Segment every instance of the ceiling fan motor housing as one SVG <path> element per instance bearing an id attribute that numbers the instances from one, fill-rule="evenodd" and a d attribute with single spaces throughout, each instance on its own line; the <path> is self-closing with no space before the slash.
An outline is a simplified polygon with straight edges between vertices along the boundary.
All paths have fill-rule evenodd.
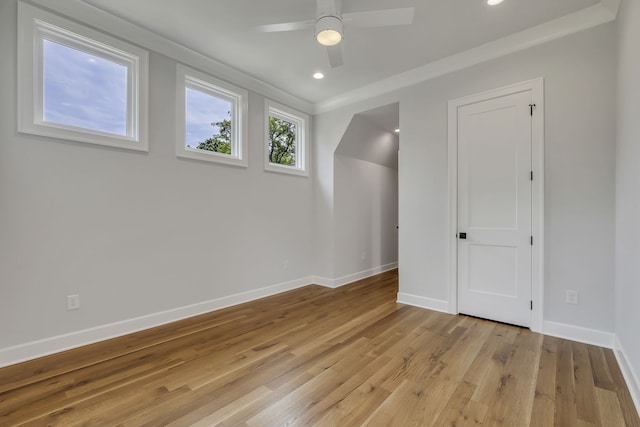
<path id="1" fill-rule="evenodd" d="M 315 39 L 321 44 L 327 46 L 333 46 L 339 44 L 343 38 L 343 23 L 341 18 L 333 15 L 326 15 L 328 16 L 323 16 L 317 19 L 315 26 Z"/>

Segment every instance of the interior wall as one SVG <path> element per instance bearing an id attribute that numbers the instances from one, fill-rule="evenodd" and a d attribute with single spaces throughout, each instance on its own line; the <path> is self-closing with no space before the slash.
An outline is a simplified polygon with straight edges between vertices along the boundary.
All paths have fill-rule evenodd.
<path id="1" fill-rule="evenodd" d="M 613 262 L 616 51 L 615 25 L 606 25 L 315 117 L 312 179 L 266 173 L 262 169 L 262 95 L 250 93 L 250 167 L 241 169 L 175 158 L 174 147 L 175 60 L 151 51 L 151 152 L 139 153 L 16 133 L 16 0 L 0 2 L 0 52 L 6 60 L 0 61 L 0 286 L 0 342 L 4 347 L 234 294 L 314 274 L 331 278 L 338 277 L 334 259 L 341 256 L 335 243 L 334 190 L 334 152 L 355 113 L 399 101 L 403 143 L 399 181 L 401 292 L 438 300 L 447 300 L 446 222 L 447 218 L 447 102 L 451 99 L 541 76 L 545 78 L 546 102 L 545 319 L 612 332 L 614 320 Z M 618 169 L 618 253 L 630 253 L 628 258 L 618 256 L 617 284 L 618 331 L 637 367 L 640 353 L 631 331 L 619 325 L 635 314 L 627 305 L 637 300 L 636 232 L 637 178 L 632 173 L 637 154 L 637 103 L 634 99 L 638 59 L 632 42 L 638 35 L 629 23 L 620 26 L 620 104 L 630 111 L 620 115 L 618 162 L 630 161 Z M 65 295 L 79 292 L 82 305 L 79 311 L 66 312 Z M 562 302 L 567 288 L 580 290 L 580 304 L 573 307 Z M 636 3 L 625 13 L 638 19 Z"/>
<path id="2" fill-rule="evenodd" d="M 623 0 L 618 18 L 618 101 L 617 110 L 618 122 L 616 168 L 616 310 L 616 332 L 626 354 L 628 362 L 635 373 L 636 387 L 640 386 L 640 343 L 637 326 L 640 325 L 640 262 L 640 197 L 640 175 L 638 168 L 640 161 L 640 101 L 640 52 L 637 47 L 640 36 L 640 3 L 632 0 Z"/>
<path id="3" fill-rule="evenodd" d="M 388 167 L 346 156 L 336 155 L 335 160 L 335 255 L 335 273 L 338 278 L 388 265 L 398 261 L 397 229 L 398 211 L 397 185 L 398 179 L 397 170 Z"/>
<path id="4" fill-rule="evenodd" d="M 0 131 L 0 347 L 6 347 L 236 294 L 309 276 L 313 268 L 312 222 L 313 178 L 263 172 L 264 104 L 262 95 L 249 93 L 249 168 L 240 168 L 175 158 L 175 103 L 176 61 L 156 53 L 150 53 L 150 152 L 142 153 L 16 133 L 16 0 L 0 2 Z M 76 311 L 66 311 L 66 295 L 79 293 L 82 307 Z"/>
<path id="5" fill-rule="evenodd" d="M 338 123 L 358 112 L 393 102 L 400 101 L 400 126 L 402 130 L 402 146 L 399 152 L 399 238 L 400 292 L 440 303 L 448 301 L 448 201 L 447 106 L 449 100 L 539 77 L 545 78 L 545 275 L 545 320 L 607 331 L 614 331 L 614 222 L 616 35 L 615 24 L 607 24 L 410 87 L 317 116 L 316 144 L 326 148 L 337 144 L 326 128 L 334 121 Z M 580 305 L 565 304 L 566 289 L 579 290 Z"/>
<path id="6" fill-rule="evenodd" d="M 334 251 L 334 279 L 369 271 L 398 262 L 397 226 L 398 222 L 398 137 L 359 115 L 355 115 L 335 151 L 334 162 Z"/>
<path id="7" fill-rule="evenodd" d="M 368 101 L 314 116 L 314 209 L 315 215 L 314 224 L 315 228 L 314 241 L 315 254 L 314 265 L 314 274 L 317 279 L 335 279 L 340 277 L 335 271 L 335 259 L 343 256 L 343 252 L 336 243 L 335 230 L 337 226 L 335 215 L 335 165 L 334 157 L 342 140 L 353 126 L 371 129 L 358 119 L 357 114 L 374 108 L 388 105 L 398 101 L 395 93 Z M 354 153 L 345 152 L 349 157 Z"/>
<path id="8" fill-rule="evenodd" d="M 543 76 L 545 88 L 545 291 L 545 320 L 607 331 L 614 331 L 613 269 L 614 265 L 614 216 L 616 36 L 614 24 L 608 24 L 433 80 L 404 91 L 400 101 L 403 144 L 400 153 L 400 258 L 404 271 L 401 292 L 447 301 L 448 192 L 447 185 L 447 104 L 449 100 Z M 579 291 L 579 305 L 570 305 L 565 302 L 567 288 Z"/>

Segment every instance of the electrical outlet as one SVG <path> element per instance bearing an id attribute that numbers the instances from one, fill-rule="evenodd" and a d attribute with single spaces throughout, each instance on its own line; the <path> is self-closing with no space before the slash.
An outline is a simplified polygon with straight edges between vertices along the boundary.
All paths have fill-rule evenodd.
<path id="1" fill-rule="evenodd" d="M 361 260 L 364 261 L 366 260 L 366 252 L 362 252 L 361 255 Z"/>
<path id="2" fill-rule="evenodd" d="M 572 304 L 577 305 L 578 303 L 578 292 L 574 290 L 567 290 L 566 293 L 566 301 L 568 304 Z"/>
<path id="3" fill-rule="evenodd" d="M 288 270 L 289 266 L 289 261 L 288 259 L 284 259 L 283 264 L 283 268 L 284 270 Z"/>
<path id="4" fill-rule="evenodd" d="M 67 310 L 76 310 L 80 308 L 80 300 L 79 295 L 75 294 L 76 295 L 68 295 L 67 298 Z"/>

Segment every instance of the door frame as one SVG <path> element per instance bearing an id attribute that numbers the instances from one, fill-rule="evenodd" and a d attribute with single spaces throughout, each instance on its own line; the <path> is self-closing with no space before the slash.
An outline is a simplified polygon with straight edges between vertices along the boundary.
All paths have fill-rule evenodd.
<path id="1" fill-rule="evenodd" d="M 448 228 L 449 234 L 448 243 L 449 273 L 448 283 L 449 291 L 449 313 L 458 315 L 458 241 L 457 237 L 458 229 L 458 134 L 457 128 L 458 120 L 457 112 L 459 107 L 500 97 L 520 92 L 531 91 L 534 107 L 532 119 L 532 168 L 534 176 L 532 187 L 532 232 L 534 244 L 532 250 L 532 301 L 533 305 L 531 323 L 531 331 L 543 333 L 544 299 L 544 144 L 544 82 L 543 77 L 451 100 L 448 104 L 448 185 L 449 205 Z"/>

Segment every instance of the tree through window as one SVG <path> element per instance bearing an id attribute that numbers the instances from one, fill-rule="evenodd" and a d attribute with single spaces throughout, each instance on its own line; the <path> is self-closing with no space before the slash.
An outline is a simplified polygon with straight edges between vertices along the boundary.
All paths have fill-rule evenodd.
<path id="1" fill-rule="evenodd" d="M 247 102 L 248 95 L 247 91 L 192 69 L 178 65 L 178 79 L 182 82 L 179 86 L 177 95 L 179 108 L 178 126 L 179 137 L 177 143 L 177 156 L 182 157 L 241 166 L 247 166 L 246 118 Z"/>
<path id="2" fill-rule="evenodd" d="M 307 134 L 307 116 L 266 99 L 265 104 L 266 138 L 265 169 L 269 170 L 307 176 L 305 138 Z"/>
<path id="3" fill-rule="evenodd" d="M 211 124 L 214 130 L 214 135 L 199 143 L 196 147 L 197 149 L 202 150 L 211 151 L 219 153 L 231 155 L 231 119 L 226 119 Z"/>
<path id="4" fill-rule="evenodd" d="M 269 120 L 269 162 L 278 164 L 292 166 L 296 166 L 296 154 L 297 128 L 296 124 L 270 115 Z"/>

